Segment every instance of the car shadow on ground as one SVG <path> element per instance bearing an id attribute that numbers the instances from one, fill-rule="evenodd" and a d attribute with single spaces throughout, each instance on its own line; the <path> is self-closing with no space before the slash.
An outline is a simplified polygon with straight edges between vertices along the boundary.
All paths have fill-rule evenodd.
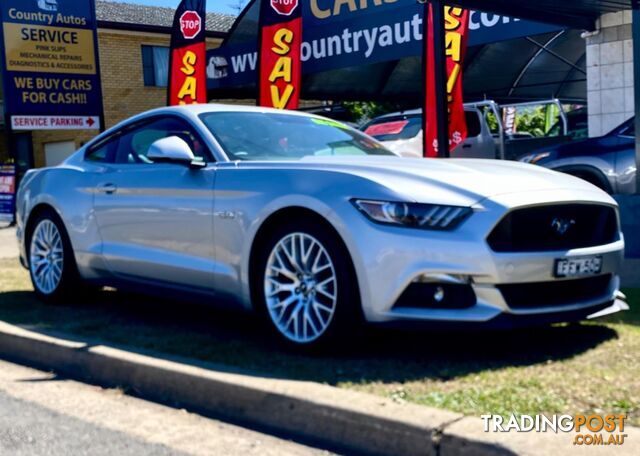
<path id="1" fill-rule="evenodd" d="M 152 352 L 168 359 L 187 358 L 191 364 L 272 377 L 306 380 L 330 384 L 340 383 L 401 382 L 423 379 L 444 381 L 473 373 L 513 366 L 526 366 L 572 358 L 618 336 L 617 332 L 609 326 L 589 323 L 493 332 L 457 331 L 453 332 L 411 331 L 370 329 L 356 333 L 332 352 L 308 354 L 292 352 L 277 342 L 254 315 L 222 310 L 200 304 L 155 298 L 120 292 L 104 291 L 74 305 L 46 305 L 37 300 L 33 292 L 0 292 L 0 319 L 37 331 L 88 343 L 118 346 L 142 353 Z"/>

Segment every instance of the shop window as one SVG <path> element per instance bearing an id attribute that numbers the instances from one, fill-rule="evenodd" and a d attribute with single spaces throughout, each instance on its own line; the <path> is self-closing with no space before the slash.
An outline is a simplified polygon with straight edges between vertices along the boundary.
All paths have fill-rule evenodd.
<path id="1" fill-rule="evenodd" d="M 169 47 L 142 45 L 142 57 L 144 84 L 145 86 L 160 87 L 167 87 L 168 83 L 169 55 Z"/>

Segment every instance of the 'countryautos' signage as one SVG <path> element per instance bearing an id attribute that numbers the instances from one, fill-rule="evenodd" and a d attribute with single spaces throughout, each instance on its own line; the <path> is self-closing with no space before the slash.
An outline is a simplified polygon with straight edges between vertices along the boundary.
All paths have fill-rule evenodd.
<path id="1" fill-rule="evenodd" d="M 102 112 L 102 98 L 98 66 L 95 5 L 93 0 L 2 0 L 0 4 L 3 34 L 3 69 L 5 112 L 14 130 L 78 129 L 99 129 Z"/>
<path id="2" fill-rule="evenodd" d="M 300 48 L 303 75 L 344 68 L 371 64 L 422 55 L 424 24 L 423 5 L 415 0 L 308 0 L 300 2 L 304 26 L 303 41 Z M 225 45 L 208 51 L 208 88 L 214 89 L 251 84 L 257 80 L 258 42 L 258 25 L 251 23 L 253 15 L 246 13 L 243 27 L 237 28 Z M 473 46 L 560 30 L 558 26 L 516 19 L 478 11 L 471 11 L 469 19 L 469 45 Z M 256 8 L 255 2 L 250 8 Z"/>

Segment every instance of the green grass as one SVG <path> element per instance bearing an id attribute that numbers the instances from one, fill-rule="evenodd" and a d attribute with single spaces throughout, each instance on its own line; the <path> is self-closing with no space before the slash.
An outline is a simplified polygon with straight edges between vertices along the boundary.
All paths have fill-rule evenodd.
<path id="1" fill-rule="evenodd" d="M 226 312 L 192 304 L 104 291 L 88 302 L 71 305 L 44 305 L 35 299 L 26 273 L 14 261 L 0 260 L 0 319 L 43 332 L 60 333 L 82 340 L 98 340 L 106 344 L 125 345 L 139 351 L 152 350 L 170 356 L 179 356 L 248 371 L 261 375 L 315 381 L 389 397 L 394 399 L 443 408 L 476 416 L 485 413 L 511 414 L 566 413 L 627 413 L 632 424 L 640 425 L 640 290 L 626 290 L 633 309 L 597 322 L 506 332 L 471 332 L 415 333 L 392 331 L 374 331 L 354 335 L 337 354 L 311 357 L 288 352 L 275 343 L 251 316 Z"/>

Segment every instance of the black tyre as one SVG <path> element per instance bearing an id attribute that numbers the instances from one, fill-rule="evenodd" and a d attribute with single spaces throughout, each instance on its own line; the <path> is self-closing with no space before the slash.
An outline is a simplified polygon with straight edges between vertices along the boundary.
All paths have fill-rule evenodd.
<path id="1" fill-rule="evenodd" d="M 256 307 L 260 311 L 271 330 L 290 347 L 309 349 L 325 347 L 342 338 L 348 333 L 353 333 L 361 322 L 360 302 L 357 283 L 348 252 L 334 233 L 323 225 L 310 220 L 300 220 L 278 227 L 270 233 L 259 249 L 252 273 L 252 289 Z"/>
<path id="2" fill-rule="evenodd" d="M 31 279 L 35 292 L 39 298 L 47 302 L 58 302 L 78 295 L 83 286 L 82 282 L 78 273 L 74 255 L 68 235 L 60 218 L 53 210 L 47 209 L 36 216 L 32 223 L 30 223 L 27 235 L 27 255 Z"/>

